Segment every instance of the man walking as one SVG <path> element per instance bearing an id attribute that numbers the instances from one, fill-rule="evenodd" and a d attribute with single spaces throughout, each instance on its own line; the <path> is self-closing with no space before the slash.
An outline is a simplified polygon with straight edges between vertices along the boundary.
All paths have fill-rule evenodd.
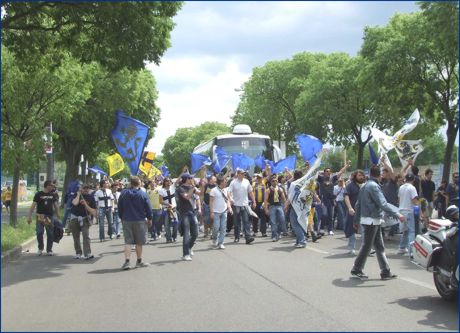
<path id="1" fill-rule="evenodd" d="M 91 253 L 89 230 L 91 224 L 89 216 L 96 216 L 96 203 L 93 197 L 89 193 L 90 185 L 84 185 L 81 190 L 79 188 L 75 197 L 71 199 L 72 206 L 70 210 L 70 220 L 69 227 L 72 233 L 76 254 L 75 259 L 80 259 L 83 253 L 85 260 L 93 259 L 94 257 Z M 80 239 L 80 233 L 83 233 L 83 251 L 82 251 Z"/>
<path id="2" fill-rule="evenodd" d="M 56 199 L 57 197 L 52 193 L 54 186 L 51 180 L 44 181 L 44 190 L 36 193 L 34 197 L 33 202 L 28 215 L 28 224 L 32 223 L 32 214 L 36 207 L 36 234 L 38 245 L 38 255 L 42 255 L 44 248 L 44 239 L 43 237 L 46 229 L 47 241 L 46 250 L 48 257 L 53 255 L 52 247 L 53 245 L 53 237 L 54 221 L 53 219 L 54 211 L 58 217 L 59 211 Z"/>
<path id="3" fill-rule="evenodd" d="M 419 205 L 419 198 L 416 189 L 414 185 L 415 177 L 413 174 L 408 173 L 405 177 L 405 183 L 399 189 L 398 195 L 399 197 L 399 204 L 400 211 L 405 217 L 406 223 L 402 224 L 401 232 L 403 233 L 401 238 L 399 247 L 398 254 L 405 254 L 409 251 L 407 249 L 411 243 L 415 240 L 416 234 L 415 223 L 414 210 L 414 206 Z M 410 251 L 408 255 L 411 255 Z"/>
<path id="4" fill-rule="evenodd" d="M 230 185 L 228 190 L 231 196 L 233 202 L 234 208 L 233 210 L 234 232 L 235 237 L 234 242 L 239 242 L 240 232 L 239 228 L 240 224 L 240 220 L 242 220 L 243 228 L 246 241 L 246 244 L 250 244 L 255 240 L 250 234 L 250 226 L 248 208 L 249 203 L 248 196 L 249 194 L 252 204 L 254 210 L 256 206 L 256 202 L 254 197 L 254 193 L 251 185 L 248 179 L 244 178 L 244 171 L 238 167 L 237 171 L 237 178 L 232 181 Z"/>
<path id="5" fill-rule="evenodd" d="M 125 262 L 122 266 L 122 270 L 126 270 L 130 269 L 131 247 L 134 243 L 137 257 L 136 268 L 145 267 L 149 266 L 149 264 L 142 261 L 142 247 L 146 242 L 146 218 L 149 228 L 152 224 L 152 207 L 149 198 L 145 192 L 140 189 L 141 182 L 138 176 L 132 176 L 130 180 L 131 188 L 123 190 L 118 201 L 118 213 L 123 225 L 123 231 L 125 242 L 124 252 L 125 256 Z"/>
<path id="6" fill-rule="evenodd" d="M 397 208 L 386 201 L 379 185 L 381 175 L 379 166 L 372 166 L 370 170 L 370 178 L 360 190 L 355 210 L 354 226 L 356 230 L 360 222 L 364 229 L 363 242 L 361 248 L 351 271 L 351 275 L 355 276 L 362 279 L 368 278 L 363 272 L 364 267 L 372 246 L 375 248 L 377 258 L 381 271 L 380 275 L 382 280 L 396 278 L 397 276 L 392 274 L 385 253 L 385 249 L 382 235 L 380 227 L 383 217 L 383 211 L 398 218 L 401 222 L 405 222 L 405 217 L 399 213 Z"/>

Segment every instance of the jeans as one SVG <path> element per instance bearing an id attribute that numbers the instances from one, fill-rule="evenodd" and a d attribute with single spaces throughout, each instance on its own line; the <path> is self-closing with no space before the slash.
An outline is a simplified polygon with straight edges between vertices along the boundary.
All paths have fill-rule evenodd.
<path id="1" fill-rule="evenodd" d="M 244 234 L 246 239 L 250 239 L 251 238 L 250 233 L 250 225 L 248 211 L 247 213 L 246 207 L 242 206 L 234 206 L 233 214 L 234 226 L 234 231 L 235 239 L 239 239 L 240 237 L 240 232 L 241 222 L 242 220 Z"/>
<path id="2" fill-rule="evenodd" d="M 190 213 L 181 214 L 180 218 L 181 220 L 181 224 L 183 232 L 183 256 L 190 255 L 190 251 L 195 243 L 198 235 L 198 227 L 197 220 L 192 212 L 188 212 Z"/>
<path id="3" fill-rule="evenodd" d="M 38 249 L 42 251 L 43 251 L 44 247 L 44 233 L 46 229 L 47 240 L 46 249 L 46 253 L 52 252 L 53 242 L 54 221 L 52 218 L 53 224 L 53 225 L 49 226 L 45 226 L 45 225 L 37 221 L 36 224 L 36 234 L 38 245 Z"/>
<path id="4" fill-rule="evenodd" d="M 118 236 L 121 232 L 120 223 L 121 225 L 117 210 L 114 210 L 113 215 L 113 226 L 114 230 L 113 233 Z"/>
<path id="5" fill-rule="evenodd" d="M 68 217 L 69 218 L 72 205 L 72 200 L 69 199 L 64 209 L 64 215 L 61 222 L 63 228 L 65 228 L 67 221 Z"/>
<path id="6" fill-rule="evenodd" d="M 336 210 L 337 208 L 337 229 L 343 230 L 345 226 L 345 221 L 347 214 L 346 206 L 344 201 L 337 201 Z"/>
<path id="7" fill-rule="evenodd" d="M 321 224 L 322 218 L 322 208 L 321 204 L 315 204 L 315 214 L 317 218 L 317 226 L 316 231 L 319 232 L 322 226 L 322 222 Z"/>
<path id="8" fill-rule="evenodd" d="M 297 217 L 297 215 L 294 208 L 293 209 L 291 206 L 289 220 L 290 218 L 291 225 L 296 237 L 296 245 L 298 244 L 305 245 L 306 241 L 305 234 L 303 229 L 298 222 Z"/>
<path id="9" fill-rule="evenodd" d="M 98 209 L 99 217 L 99 238 L 101 241 L 105 239 L 104 230 L 104 217 L 107 218 L 108 230 L 108 234 L 111 239 L 113 234 L 112 229 L 112 208 L 107 208 L 103 207 L 105 208 L 100 208 Z"/>
<path id="10" fill-rule="evenodd" d="M 360 250 L 354 263 L 353 271 L 361 271 L 364 267 L 372 246 L 374 247 L 381 272 L 386 271 L 387 273 L 390 269 L 389 266 L 388 261 L 385 254 L 385 249 L 380 225 L 363 225 L 363 241 Z"/>
<path id="11" fill-rule="evenodd" d="M 214 239 L 216 237 L 213 231 L 213 222 L 210 217 L 210 209 L 208 204 L 204 203 L 203 202 L 202 209 L 203 207 L 202 213 L 203 217 L 204 231 L 206 237 L 209 233 L 209 229 L 211 229 L 212 234 L 211 238 Z"/>
<path id="12" fill-rule="evenodd" d="M 409 248 L 409 251 L 411 251 L 411 247 L 409 246 L 415 239 L 415 221 L 413 212 L 408 210 L 401 210 L 400 213 L 406 217 L 406 221 L 405 223 L 407 227 L 403 232 L 400 241 L 399 248 L 402 249 Z"/>
<path id="13" fill-rule="evenodd" d="M 323 202 L 323 213 L 321 219 L 322 224 L 322 228 L 323 228 L 327 227 L 328 231 L 332 231 L 333 229 L 332 216 L 333 218 L 333 207 L 331 203 L 327 201 L 325 202 Z"/>
<path id="14" fill-rule="evenodd" d="M 213 234 L 216 237 L 218 245 L 224 244 L 224 240 L 226 232 L 227 222 L 227 212 L 223 212 L 225 213 L 214 213 Z"/>
<path id="15" fill-rule="evenodd" d="M 166 209 L 163 212 L 164 216 L 165 230 L 166 241 L 171 241 L 176 239 L 177 238 L 178 224 L 177 220 L 175 217 L 171 217 Z M 171 234 L 171 228 L 173 229 Z"/>
<path id="16" fill-rule="evenodd" d="M 271 225 L 272 239 L 274 239 L 278 240 L 280 236 L 280 233 L 283 229 L 281 226 L 286 224 L 285 223 L 285 218 L 283 208 L 281 205 L 274 205 L 270 206 L 270 221 Z M 280 231 L 279 233 L 278 229 L 278 226 L 280 226 Z"/>
<path id="17" fill-rule="evenodd" d="M 156 236 L 160 234 L 161 227 L 160 223 L 162 212 L 162 210 L 160 209 L 153 209 L 152 212 L 152 224 L 148 231 L 153 239 L 155 239 L 158 237 Z"/>

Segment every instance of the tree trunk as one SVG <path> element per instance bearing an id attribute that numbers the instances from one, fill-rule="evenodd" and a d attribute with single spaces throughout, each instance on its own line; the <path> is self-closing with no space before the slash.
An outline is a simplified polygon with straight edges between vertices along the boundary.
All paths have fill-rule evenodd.
<path id="1" fill-rule="evenodd" d="M 17 216 L 18 200 L 19 178 L 20 172 L 19 163 L 16 163 L 13 173 L 13 177 L 12 194 L 10 210 L 9 224 L 13 227 L 17 227 Z"/>
<path id="2" fill-rule="evenodd" d="M 443 169 L 442 180 L 450 181 L 449 180 L 450 172 L 454 146 L 455 140 L 457 136 L 458 126 L 454 125 L 453 121 L 448 121 L 448 125 L 446 133 L 447 139 L 446 150 L 445 148 L 444 163 Z"/>
<path id="3" fill-rule="evenodd" d="M 67 153 L 65 159 L 66 165 L 66 169 L 62 197 L 63 199 L 67 189 L 68 184 L 72 181 L 78 179 L 78 167 L 80 162 L 80 158 L 81 152 L 75 145 L 69 144 L 67 145 L 63 144 L 64 148 Z M 61 203 L 61 207 L 63 207 L 65 203 L 62 199 Z"/>
<path id="4" fill-rule="evenodd" d="M 357 169 L 363 169 L 363 164 L 364 150 L 366 143 L 362 142 L 357 142 L 358 148 L 357 165 Z"/>

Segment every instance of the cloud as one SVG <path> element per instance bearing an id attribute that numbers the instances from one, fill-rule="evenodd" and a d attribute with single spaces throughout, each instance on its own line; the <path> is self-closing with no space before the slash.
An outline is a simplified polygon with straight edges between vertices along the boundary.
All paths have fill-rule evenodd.
<path id="1" fill-rule="evenodd" d="M 414 2 L 348 2 L 338 1 L 324 2 L 320 1 L 288 2 L 283 1 L 263 2 L 257 1 L 205 2 L 191 1 L 185 2 L 182 9 L 174 20 L 177 24 L 171 35 L 171 48 L 167 50 L 159 66 L 148 66 L 155 76 L 159 93 L 158 104 L 162 111 L 160 121 L 150 145 L 155 147 L 155 152 L 160 153 L 166 139 L 174 134 L 178 128 L 196 126 L 206 121 L 218 121 L 230 125 L 230 118 L 238 106 L 239 94 L 233 90 L 240 87 L 250 76 L 252 69 L 257 66 L 263 66 L 267 61 L 291 58 L 297 52 L 346 52 L 352 55 L 357 53 L 362 43 L 363 30 L 366 25 L 374 26 L 387 24 L 389 18 L 397 12 L 410 12 L 418 9 Z"/>

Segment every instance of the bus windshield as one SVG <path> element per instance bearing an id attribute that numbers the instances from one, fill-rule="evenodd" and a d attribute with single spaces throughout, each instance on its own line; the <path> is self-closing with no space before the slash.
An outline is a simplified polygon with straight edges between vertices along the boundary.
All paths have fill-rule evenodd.
<path id="1" fill-rule="evenodd" d="M 273 155 L 270 140 L 265 138 L 245 137 L 241 137 L 238 136 L 230 138 L 222 138 L 216 140 L 216 145 L 222 147 L 226 153 L 230 155 L 234 153 L 243 153 L 251 158 L 255 158 L 259 155 L 263 155 L 266 159 L 273 160 Z"/>

